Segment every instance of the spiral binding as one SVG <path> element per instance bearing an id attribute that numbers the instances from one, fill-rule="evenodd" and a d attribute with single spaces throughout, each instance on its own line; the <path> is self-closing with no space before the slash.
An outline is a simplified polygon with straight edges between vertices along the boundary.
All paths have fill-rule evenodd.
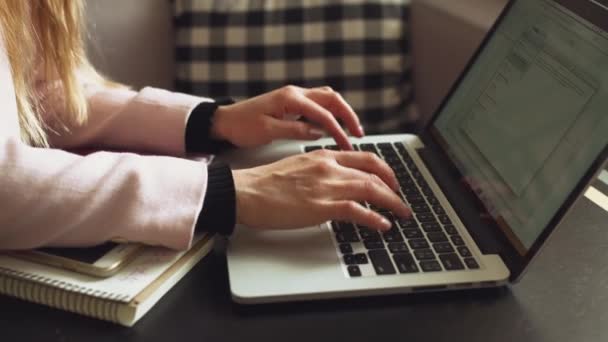
<path id="1" fill-rule="evenodd" d="M 5 275 L 7 276 L 30 281 L 37 283 L 72 292 L 78 293 L 103 299 L 125 302 L 129 301 L 129 295 L 113 293 L 94 289 L 83 286 L 72 284 L 68 282 L 47 278 L 43 276 L 14 270 L 2 267 L 0 267 L 0 275 Z"/>
<path id="2" fill-rule="evenodd" d="M 17 298 L 84 315 L 114 322 L 118 322 L 118 310 L 121 305 L 128 300 L 129 296 L 97 290 L 65 282 L 47 278 L 39 275 L 22 272 L 0 267 L 0 294 L 4 294 Z"/>

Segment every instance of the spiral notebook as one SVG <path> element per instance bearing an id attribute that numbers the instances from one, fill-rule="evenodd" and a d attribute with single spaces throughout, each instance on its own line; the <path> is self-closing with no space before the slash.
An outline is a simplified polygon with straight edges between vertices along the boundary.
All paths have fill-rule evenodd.
<path id="1" fill-rule="evenodd" d="M 8 255 L 0 255 L 0 293 L 29 301 L 127 326 L 132 326 L 201 259 L 212 249 L 213 240 L 210 235 L 204 234 L 196 237 L 192 247 L 188 251 L 178 252 L 159 247 L 148 247 L 116 275 L 102 279 L 15 258 Z"/>

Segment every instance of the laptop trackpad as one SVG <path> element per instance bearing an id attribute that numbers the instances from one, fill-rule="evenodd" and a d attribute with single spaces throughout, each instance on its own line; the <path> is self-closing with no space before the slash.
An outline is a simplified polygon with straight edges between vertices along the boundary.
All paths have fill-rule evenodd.
<path id="1" fill-rule="evenodd" d="M 295 290 L 314 287 L 331 279 L 343 281 L 346 277 L 340 266 L 340 262 L 335 248 L 331 239 L 330 231 L 323 225 L 315 227 L 296 230 L 274 231 L 264 231 L 238 226 L 229 242 L 227 251 L 230 282 L 232 290 L 243 296 L 262 296 L 266 293 L 278 294 Z"/>
<path id="2" fill-rule="evenodd" d="M 271 264 L 276 267 L 285 267 L 291 270 L 301 268 L 308 270 L 312 267 L 331 264 L 335 266 L 338 259 L 336 251 L 332 243 L 329 231 L 324 226 L 319 226 L 296 230 L 268 231 L 256 230 L 241 226 L 237 227 L 236 231 L 229 244 L 228 250 L 229 258 L 242 257 L 251 258 L 262 261 L 267 265 Z"/>

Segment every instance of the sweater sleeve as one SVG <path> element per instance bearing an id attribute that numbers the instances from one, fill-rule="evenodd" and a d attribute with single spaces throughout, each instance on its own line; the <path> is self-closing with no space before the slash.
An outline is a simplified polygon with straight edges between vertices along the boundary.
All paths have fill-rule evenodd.
<path id="1" fill-rule="evenodd" d="M 202 207 L 207 183 L 207 167 L 199 162 L 170 157 L 142 156 L 126 153 L 97 152 L 84 157 L 54 149 L 31 148 L 16 139 L 0 137 L 0 168 L 3 172 L 0 178 L 0 203 L 4 203 L 0 215 L 0 249 L 24 249 L 42 246 L 82 246 L 98 244 L 113 238 L 118 238 L 177 249 L 184 249 L 189 247 L 197 217 Z"/>
<path id="2" fill-rule="evenodd" d="M 186 154 L 185 140 L 186 124 L 191 111 L 202 102 L 210 102 L 210 99 L 149 87 L 138 91 L 95 84 L 83 84 L 89 107 L 87 120 L 84 124 L 68 126 L 70 132 L 65 132 L 58 120 L 63 114 L 62 88 L 51 82 L 39 87 L 38 92 L 43 100 L 42 104 L 46 125 L 51 128 L 48 133 L 51 146 L 62 149 L 96 148 L 107 148 L 176 156 L 182 156 Z"/>
<path id="3" fill-rule="evenodd" d="M 234 181 L 231 168 L 226 164 L 221 162 L 212 162 L 208 168 L 208 180 L 206 196 L 212 200 L 206 201 L 198 217 L 195 230 L 216 233 L 226 236 L 230 236 L 234 230 L 236 222 L 236 195 Z"/>

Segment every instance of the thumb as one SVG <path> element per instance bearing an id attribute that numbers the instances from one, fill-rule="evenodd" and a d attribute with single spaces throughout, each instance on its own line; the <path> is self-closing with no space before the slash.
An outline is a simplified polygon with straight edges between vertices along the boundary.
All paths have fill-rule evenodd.
<path id="1" fill-rule="evenodd" d="M 271 133 L 274 139 L 285 139 L 308 140 L 315 140 L 319 139 L 325 135 L 324 131 L 307 123 L 300 121 L 296 121 L 275 119 L 271 119 Z"/>

